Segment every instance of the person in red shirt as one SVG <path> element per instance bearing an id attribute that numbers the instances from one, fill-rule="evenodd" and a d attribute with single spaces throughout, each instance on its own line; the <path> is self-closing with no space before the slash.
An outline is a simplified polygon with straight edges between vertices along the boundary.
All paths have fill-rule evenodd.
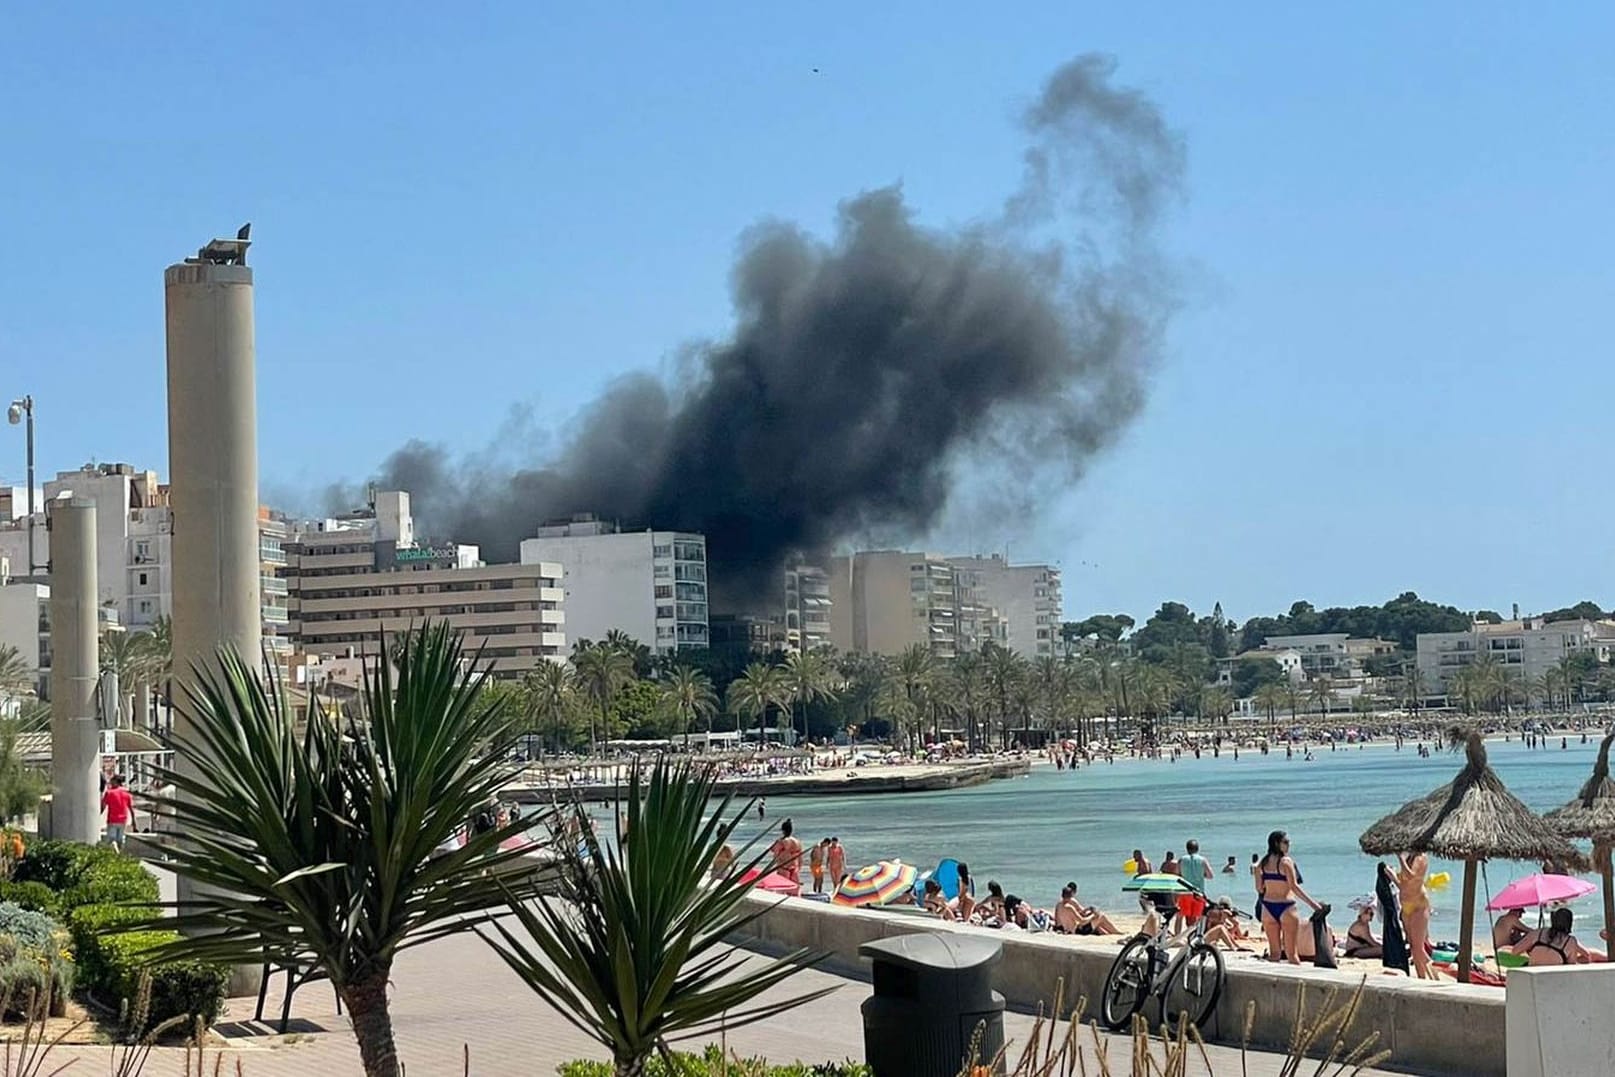
<path id="1" fill-rule="evenodd" d="M 107 789 L 102 795 L 101 808 L 105 811 L 107 820 L 106 835 L 107 841 L 121 853 L 125 842 L 126 829 L 137 829 L 134 825 L 132 796 L 125 786 L 125 777 L 121 773 L 113 776 Z"/>

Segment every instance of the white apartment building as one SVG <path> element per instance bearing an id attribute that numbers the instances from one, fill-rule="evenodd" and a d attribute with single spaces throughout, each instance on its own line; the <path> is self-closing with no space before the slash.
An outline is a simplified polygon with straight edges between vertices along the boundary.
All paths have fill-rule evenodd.
<path id="1" fill-rule="evenodd" d="M 166 484 L 159 484 L 155 471 L 141 470 L 124 463 L 109 463 L 59 473 L 43 487 L 46 501 L 69 497 L 92 501 L 96 507 L 97 571 L 101 607 L 115 611 L 115 619 L 131 630 L 144 629 L 172 613 L 172 517 Z M 285 584 L 277 578 L 279 563 L 274 559 L 285 524 L 260 510 L 260 543 L 266 553 L 261 590 L 265 642 L 277 646 L 277 634 L 286 624 Z M 0 556 L 8 557 L 17 576 L 26 564 L 28 532 L 20 506 L 14 519 L 0 523 Z M 48 579 L 49 537 L 43 501 L 37 506 L 34 555 L 43 577 Z"/>
<path id="2" fill-rule="evenodd" d="M 566 597 L 567 622 L 572 639 L 599 640 L 612 630 L 622 631 L 660 654 L 711 645 L 705 537 L 701 534 L 666 531 L 622 531 L 614 524 L 582 515 L 569 522 L 541 527 L 534 538 L 522 540 L 519 554 L 523 565 L 542 563 L 560 565 Z"/>
<path id="3" fill-rule="evenodd" d="M 43 698 L 46 693 L 51 663 L 50 646 L 50 590 L 47 584 L 8 580 L 4 570 L 0 568 L 0 647 L 8 645 L 16 649 L 22 662 L 30 669 L 36 671 L 35 692 Z"/>
<path id="4" fill-rule="evenodd" d="M 1615 649 L 1615 623 L 1589 620 L 1544 621 L 1540 618 L 1523 618 L 1495 624 L 1474 623 L 1468 631 L 1418 634 L 1416 661 L 1426 691 L 1433 695 L 1450 695 L 1454 674 L 1486 655 L 1512 677 L 1526 683 L 1539 678 L 1567 657 L 1586 651 L 1606 660 Z"/>
<path id="5" fill-rule="evenodd" d="M 946 558 L 959 576 L 960 586 L 977 597 L 981 606 L 995 610 L 1004 623 L 1001 644 L 1027 658 L 1054 657 L 1060 653 L 1060 630 L 1063 619 L 1063 598 L 1060 569 L 1046 564 L 1012 565 L 1001 555 Z"/>
<path id="6" fill-rule="evenodd" d="M 1237 663 L 1264 659 L 1268 659 L 1277 663 L 1288 681 L 1293 684 L 1301 684 L 1306 678 L 1302 654 L 1294 649 L 1271 649 L 1264 648 L 1247 651 L 1217 660 L 1216 681 L 1220 686 L 1231 687 L 1234 682 L 1234 670 Z"/>
<path id="7" fill-rule="evenodd" d="M 281 574 L 287 583 L 285 634 L 296 651 L 340 658 L 379 656 L 386 637 L 429 620 L 444 620 L 462 631 L 467 652 L 481 656 L 496 676 L 518 676 L 545 661 L 563 661 L 568 653 L 561 566 L 552 562 L 505 565 L 483 565 L 477 546 L 421 543 L 416 540 L 407 492 L 376 492 L 370 509 L 291 528 L 279 547 L 286 562 Z"/>
<path id="8" fill-rule="evenodd" d="M 1307 678 L 1324 677 L 1340 681 L 1357 679 L 1365 675 L 1364 664 L 1369 658 L 1392 654 L 1397 650 L 1394 642 L 1376 639 L 1352 638 L 1346 633 L 1322 633 L 1269 637 L 1259 651 L 1294 651 L 1300 656 L 1302 668 Z"/>

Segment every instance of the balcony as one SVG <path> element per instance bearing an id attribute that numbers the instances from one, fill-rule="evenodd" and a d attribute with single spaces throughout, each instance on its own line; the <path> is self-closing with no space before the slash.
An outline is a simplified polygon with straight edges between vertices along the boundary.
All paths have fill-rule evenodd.
<path id="1" fill-rule="evenodd" d="M 266 623 L 280 625 L 288 623 L 289 617 L 287 608 L 278 606 L 261 606 L 261 620 Z"/>
<path id="2" fill-rule="evenodd" d="M 286 595 L 288 591 L 287 581 L 277 576 L 260 576 L 261 592 L 267 594 Z"/>

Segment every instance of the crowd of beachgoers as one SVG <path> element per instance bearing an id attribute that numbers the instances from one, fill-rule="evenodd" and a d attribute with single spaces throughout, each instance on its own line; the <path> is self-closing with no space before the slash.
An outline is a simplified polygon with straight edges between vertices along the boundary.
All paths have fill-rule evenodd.
<path id="1" fill-rule="evenodd" d="M 1377 893 L 1353 899 L 1344 931 L 1331 922 L 1333 908 L 1309 895 L 1284 830 L 1269 833 L 1265 852 L 1242 867 L 1232 855 L 1218 866 L 1202 853 L 1196 839 L 1186 840 L 1182 856 L 1168 850 L 1158 865 L 1136 848 L 1124 868 L 1142 883 L 1137 915 L 1109 914 L 1081 900 L 1077 882 L 1069 881 L 1046 907 L 1005 890 L 997 879 L 987 878 L 979 891 L 969 865 L 948 859 L 929 872 L 894 870 L 888 873 L 902 883 L 872 901 L 866 892 L 846 901 L 861 873 L 849 870 L 848 850 L 835 835 L 804 846 L 786 818 L 765 859 L 774 879 L 783 878 L 804 898 L 878 907 L 934 917 L 938 922 L 1012 931 L 1072 936 L 1151 936 L 1201 930 L 1206 941 L 1233 954 L 1250 954 L 1252 959 L 1364 970 L 1373 965 L 1387 972 L 1431 980 L 1453 979 L 1458 944 L 1430 939 L 1430 886 L 1445 885 L 1445 873 L 1431 874 L 1424 854 L 1399 854 L 1394 865 L 1379 862 Z M 1536 928 L 1527 924 L 1524 906 L 1506 910 L 1494 923 L 1491 951 L 1494 968 L 1474 970 L 1471 982 L 1501 983 L 1499 967 L 1605 962 L 1607 954 L 1576 939 L 1572 910 L 1557 906 Z"/>

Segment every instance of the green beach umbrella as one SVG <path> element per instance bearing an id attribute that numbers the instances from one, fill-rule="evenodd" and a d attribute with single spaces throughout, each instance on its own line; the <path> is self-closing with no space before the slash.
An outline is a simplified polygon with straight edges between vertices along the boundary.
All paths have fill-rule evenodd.
<path id="1" fill-rule="evenodd" d="M 1195 887 L 1180 876 L 1168 873 L 1148 873 L 1134 876 L 1121 887 L 1124 892 L 1187 894 L 1195 894 L 1200 893 Z"/>

